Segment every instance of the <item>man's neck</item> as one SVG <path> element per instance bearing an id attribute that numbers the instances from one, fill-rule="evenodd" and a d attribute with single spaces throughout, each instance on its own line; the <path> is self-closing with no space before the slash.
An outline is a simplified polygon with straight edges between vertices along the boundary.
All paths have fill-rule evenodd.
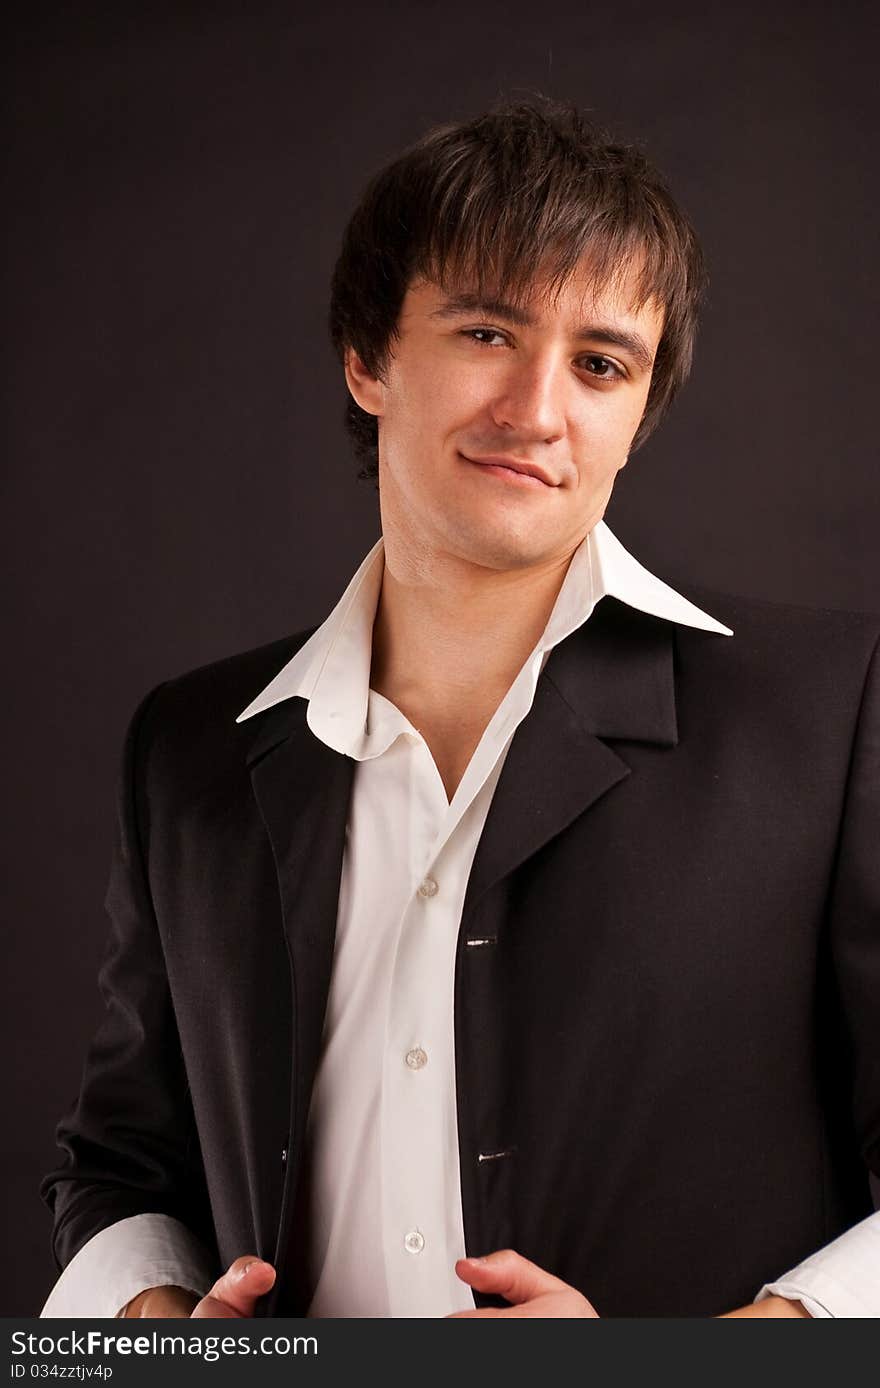
<path id="1" fill-rule="evenodd" d="M 567 572 L 570 554 L 529 569 L 500 572 L 441 558 L 417 567 L 396 565 L 388 551 L 373 635 L 371 687 L 394 703 L 426 738 L 450 798 L 484 730 L 543 632 Z"/>

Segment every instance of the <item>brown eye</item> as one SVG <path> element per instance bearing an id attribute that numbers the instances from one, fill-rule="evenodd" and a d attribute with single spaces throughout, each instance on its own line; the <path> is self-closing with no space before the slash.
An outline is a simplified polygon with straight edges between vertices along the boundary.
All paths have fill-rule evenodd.
<path id="1" fill-rule="evenodd" d="M 464 329 L 461 335 L 467 338 L 478 343 L 479 345 L 490 346 L 498 345 L 498 341 L 493 341 L 492 339 L 503 341 L 503 334 L 497 330 L 489 328 Z"/>
<path id="2" fill-rule="evenodd" d="M 601 379 L 612 379 L 622 374 L 617 366 L 613 362 L 601 355 L 592 355 L 583 359 L 586 368 L 589 373 Z"/>

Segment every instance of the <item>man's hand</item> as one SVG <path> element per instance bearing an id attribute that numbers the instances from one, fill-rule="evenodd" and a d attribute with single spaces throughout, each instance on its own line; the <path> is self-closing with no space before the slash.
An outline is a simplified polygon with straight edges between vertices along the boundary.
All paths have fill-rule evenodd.
<path id="1" fill-rule="evenodd" d="M 509 1308 L 501 1309 L 490 1308 L 454 1313 L 450 1318 L 525 1317 L 554 1318 L 598 1318 L 598 1314 L 590 1303 L 576 1290 L 511 1250 L 501 1250 L 482 1258 L 466 1258 L 457 1261 L 455 1266 L 458 1277 L 477 1291 L 500 1295 L 513 1304 Z M 777 1296 L 771 1296 L 759 1303 L 750 1304 L 725 1314 L 722 1318 L 811 1318 L 800 1301 L 793 1301 Z"/>
<path id="2" fill-rule="evenodd" d="M 488 1308 L 454 1313 L 450 1318 L 529 1317 L 548 1318 L 598 1318 L 598 1314 L 590 1303 L 576 1290 L 511 1250 L 500 1250 L 482 1258 L 467 1258 L 456 1261 L 455 1268 L 457 1276 L 478 1292 L 500 1295 L 513 1304 L 505 1309 Z"/>
<path id="3" fill-rule="evenodd" d="M 192 1293 L 178 1287 L 161 1287 L 149 1289 L 132 1300 L 125 1309 L 124 1317 L 155 1318 L 248 1318 L 253 1316 L 256 1300 L 270 1290 L 275 1280 L 275 1270 L 271 1265 L 249 1254 L 235 1260 L 226 1273 L 219 1278 L 204 1298 L 200 1300 Z"/>
<path id="4" fill-rule="evenodd" d="M 189 1318 L 199 1298 L 186 1289 L 176 1286 L 159 1286 L 147 1289 L 132 1299 L 119 1314 L 122 1318 Z"/>

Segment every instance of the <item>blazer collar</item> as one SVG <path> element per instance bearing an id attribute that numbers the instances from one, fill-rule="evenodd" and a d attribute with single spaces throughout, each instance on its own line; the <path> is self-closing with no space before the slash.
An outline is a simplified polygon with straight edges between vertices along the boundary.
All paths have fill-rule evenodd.
<path id="1" fill-rule="evenodd" d="M 543 847 L 631 773 L 626 751 L 628 743 L 650 743 L 670 750 L 678 741 L 674 671 L 674 625 L 605 597 L 589 621 L 553 650 L 539 680 L 531 712 L 519 727 L 509 749 L 474 860 L 465 903 L 466 913 L 494 884 Z"/>
<path id="2" fill-rule="evenodd" d="M 554 687 L 579 721 L 584 731 L 602 739 L 649 742 L 672 747 L 677 741 L 677 729 L 673 659 L 674 625 L 608 596 L 599 603 L 590 620 L 552 651 L 542 677 Z"/>

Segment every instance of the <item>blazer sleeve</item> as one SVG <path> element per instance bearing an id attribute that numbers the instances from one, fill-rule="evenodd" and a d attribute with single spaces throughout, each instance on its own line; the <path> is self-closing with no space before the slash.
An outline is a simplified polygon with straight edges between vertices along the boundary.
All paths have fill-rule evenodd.
<path id="1" fill-rule="evenodd" d="M 831 902 L 831 949 L 852 1066 L 853 1082 L 853 1116 L 863 1159 L 874 1175 L 880 1177 L 880 644 L 878 640 L 868 668 L 852 750 Z"/>
<path id="2" fill-rule="evenodd" d="M 164 1214 L 178 1220 L 204 1245 L 211 1263 L 217 1260 L 202 1162 L 163 951 L 147 880 L 142 833 L 144 814 L 142 770 L 162 685 L 145 698 L 131 722 L 125 743 L 118 795 L 118 833 L 106 902 L 112 930 L 99 978 L 106 1013 L 87 1055 L 79 1098 L 56 1130 L 63 1161 L 43 1181 L 42 1194 L 54 1215 L 53 1248 L 58 1265 L 63 1268 L 94 1235 L 119 1220 L 146 1213 Z"/>

